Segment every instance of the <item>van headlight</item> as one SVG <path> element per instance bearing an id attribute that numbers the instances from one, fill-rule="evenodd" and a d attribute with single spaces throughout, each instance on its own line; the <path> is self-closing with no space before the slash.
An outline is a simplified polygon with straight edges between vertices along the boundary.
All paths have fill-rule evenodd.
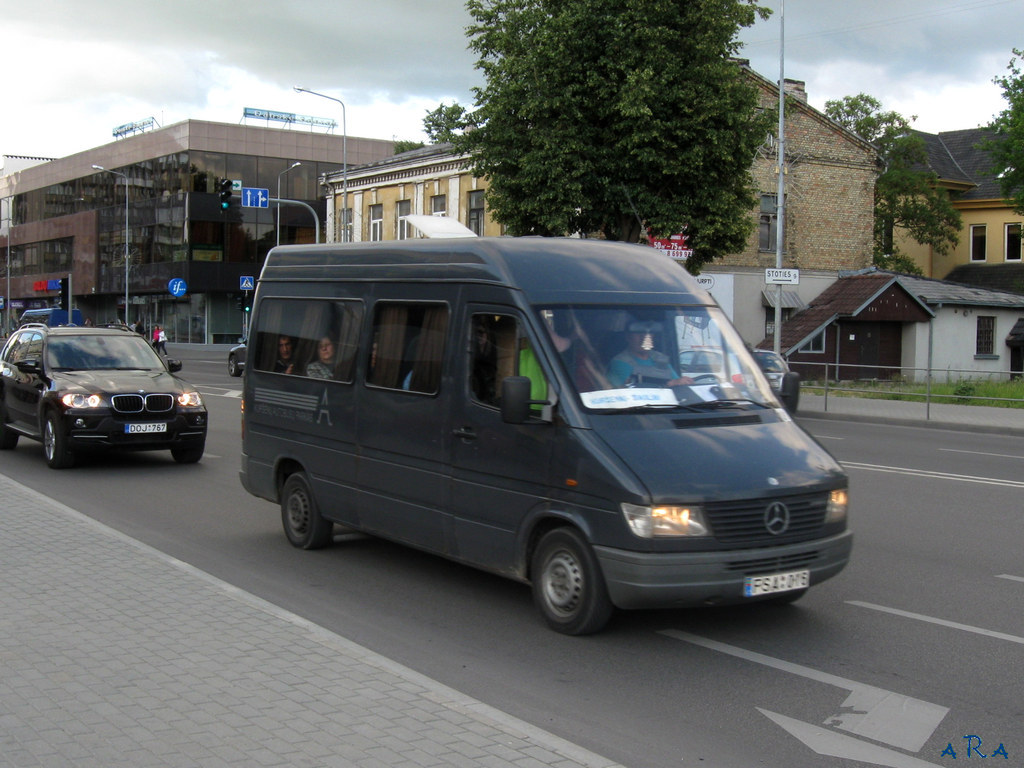
<path id="1" fill-rule="evenodd" d="M 693 537 L 710 535 L 700 506 L 658 506 L 652 507 L 621 503 L 622 511 L 632 532 L 640 538 L 669 537 Z"/>
<path id="2" fill-rule="evenodd" d="M 826 512 L 825 523 L 831 523 L 840 522 L 846 519 L 848 507 L 848 489 L 838 489 L 830 492 Z"/>

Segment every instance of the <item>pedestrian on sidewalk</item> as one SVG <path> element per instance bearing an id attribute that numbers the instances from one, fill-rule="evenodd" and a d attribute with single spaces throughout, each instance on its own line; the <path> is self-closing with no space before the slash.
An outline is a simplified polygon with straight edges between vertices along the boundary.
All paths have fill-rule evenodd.
<path id="1" fill-rule="evenodd" d="M 167 355 L 166 346 L 166 341 L 167 339 L 165 331 L 158 325 L 154 329 L 154 347 L 159 353 L 165 356 Z"/>

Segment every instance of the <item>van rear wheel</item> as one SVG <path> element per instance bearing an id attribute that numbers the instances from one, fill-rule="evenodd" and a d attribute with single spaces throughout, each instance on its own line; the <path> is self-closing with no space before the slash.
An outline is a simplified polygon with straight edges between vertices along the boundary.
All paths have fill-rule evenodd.
<path id="1" fill-rule="evenodd" d="M 290 543 L 297 548 L 306 549 L 316 549 L 329 545 L 333 539 L 333 524 L 320 516 L 308 479 L 304 473 L 299 472 L 289 476 L 283 487 L 281 495 L 281 507 L 283 528 Z"/>
<path id="2" fill-rule="evenodd" d="M 534 552 L 531 571 L 534 602 L 548 626 L 563 634 L 576 635 L 589 634 L 599 630 L 608 622 L 613 610 L 596 556 L 581 534 L 574 529 L 565 527 L 553 530 L 544 535 Z"/>

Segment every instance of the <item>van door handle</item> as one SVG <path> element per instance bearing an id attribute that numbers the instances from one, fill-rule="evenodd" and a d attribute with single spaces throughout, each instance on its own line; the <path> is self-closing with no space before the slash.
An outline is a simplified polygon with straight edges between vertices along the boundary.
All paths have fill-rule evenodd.
<path id="1" fill-rule="evenodd" d="M 477 433 L 470 427 L 462 427 L 457 429 L 453 430 L 453 434 L 457 437 L 462 439 L 471 440 L 477 439 Z"/>

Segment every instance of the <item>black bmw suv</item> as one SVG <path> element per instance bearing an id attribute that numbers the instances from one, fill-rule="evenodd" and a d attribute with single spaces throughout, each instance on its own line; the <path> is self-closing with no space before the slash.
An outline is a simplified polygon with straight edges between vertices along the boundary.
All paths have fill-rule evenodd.
<path id="1" fill-rule="evenodd" d="M 100 449 L 135 450 L 169 450 L 178 463 L 197 463 L 203 455 L 207 430 L 207 411 L 197 390 L 173 374 L 181 369 L 180 361 L 161 358 L 143 338 L 126 327 L 51 327 L 31 323 L 12 333 L 0 354 L 0 449 L 14 449 L 20 436 L 42 441 L 47 464 L 55 469 L 73 466 L 76 453 Z"/>

